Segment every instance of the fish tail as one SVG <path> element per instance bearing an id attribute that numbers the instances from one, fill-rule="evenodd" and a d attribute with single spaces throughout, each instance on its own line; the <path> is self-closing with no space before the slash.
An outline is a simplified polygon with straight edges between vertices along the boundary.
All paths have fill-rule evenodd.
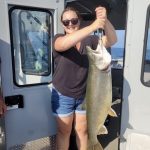
<path id="1" fill-rule="evenodd" d="M 88 147 L 88 150 L 104 150 L 100 143 L 99 142 L 94 145 Z"/>

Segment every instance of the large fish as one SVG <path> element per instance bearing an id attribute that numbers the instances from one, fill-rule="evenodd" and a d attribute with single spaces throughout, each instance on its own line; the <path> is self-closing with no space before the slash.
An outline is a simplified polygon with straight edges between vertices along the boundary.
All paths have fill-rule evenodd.
<path id="1" fill-rule="evenodd" d="M 97 138 L 97 135 L 102 134 L 107 134 L 107 130 L 104 125 L 104 123 L 109 113 L 112 116 L 116 116 L 115 112 L 111 109 L 112 99 L 112 84 L 110 66 L 109 68 L 111 61 L 111 57 L 110 55 L 102 44 L 98 44 L 98 45 L 96 50 L 91 49 L 88 45 L 87 48 L 87 53 L 89 61 L 89 69 L 87 82 L 86 95 L 85 100 L 85 104 L 84 106 L 87 112 L 87 116 L 88 136 L 88 150 L 103 150 L 103 149 Z"/>

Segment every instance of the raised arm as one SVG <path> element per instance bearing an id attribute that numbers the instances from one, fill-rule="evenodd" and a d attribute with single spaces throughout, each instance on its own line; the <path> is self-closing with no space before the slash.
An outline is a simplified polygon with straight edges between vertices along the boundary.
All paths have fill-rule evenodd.
<path id="1" fill-rule="evenodd" d="M 107 20 L 104 28 L 105 34 L 102 38 L 103 43 L 105 47 L 110 47 L 117 42 L 117 38 L 116 33 L 114 28 L 108 19 Z"/>
<path id="2" fill-rule="evenodd" d="M 115 29 L 111 23 L 107 18 L 107 13 L 105 8 L 103 7 L 98 7 L 95 9 L 96 13 L 96 18 L 101 20 L 106 23 L 104 25 L 102 28 L 105 32 L 105 35 L 102 36 L 102 40 L 105 47 L 110 47 L 117 42 L 117 38 L 116 34 Z"/>
<path id="3" fill-rule="evenodd" d="M 57 51 L 65 51 L 74 46 L 79 42 L 92 33 L 97 30 L 97 29 L 102 27 L 104 23 L 100 19 L 96 19 L 91 25 L 85 27 L 70 34 L 67 34 L 63 36 L 59 37 L 55 40 L 54 46 Z"/>

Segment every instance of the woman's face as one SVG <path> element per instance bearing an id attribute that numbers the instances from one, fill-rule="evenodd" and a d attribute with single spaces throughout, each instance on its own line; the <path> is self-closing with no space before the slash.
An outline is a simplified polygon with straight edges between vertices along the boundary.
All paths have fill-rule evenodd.
<path id="1" fill-rule="evenodd" d="M 63 16 L 62 17 L 62 22 L 64 29 L 67 35 L 68 34 L 73 33 L 73 32 L 78 30 L 79 28 L 80 22 L 78 17 L 76 13 L 77 12 L 75 12 L 71 10 L 64 12 Z"/>

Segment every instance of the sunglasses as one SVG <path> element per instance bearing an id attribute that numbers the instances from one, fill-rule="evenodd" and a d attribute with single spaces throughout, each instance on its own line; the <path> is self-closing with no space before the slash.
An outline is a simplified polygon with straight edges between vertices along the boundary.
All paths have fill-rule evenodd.
<path id="1" fill-rule="evenodd" d="M 73 18 L 70 20 L 63 20 L 62 22 L 64 26 L 68 26 L 70 23 L 70 21 L 72 25 L 76 25 L 79 21 L 79 19 L 77 18 Z"/>

